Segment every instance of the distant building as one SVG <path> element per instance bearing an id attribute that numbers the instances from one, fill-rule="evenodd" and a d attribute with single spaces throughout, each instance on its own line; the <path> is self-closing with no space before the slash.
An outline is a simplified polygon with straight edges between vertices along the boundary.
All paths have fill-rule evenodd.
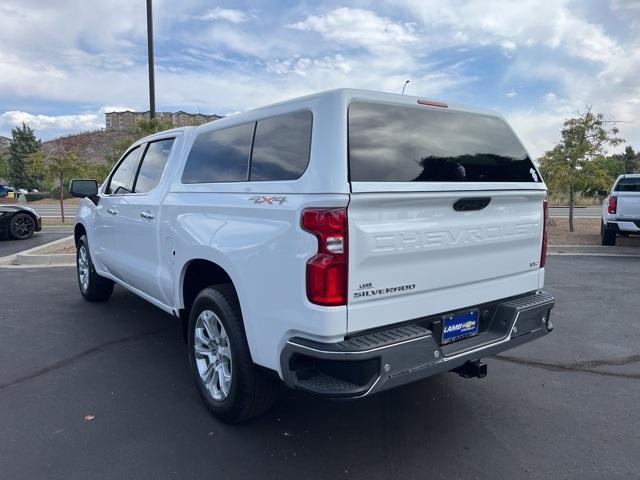
<path id="1" fill-rule="evenodd" d="M 142 120 L 148 120 L 150 117 L 149 111 L 144 112 L 124 111 L 118 112 L 109 112 L 105 113 L 105 122 L 107 131 L 124 131 L 129 130 L 134 127 L 136 123 Z M 156 118 L 161 119 L 169 119 L 174 127 L 178 127 L 198 125 L 216 120 L 223 117 L 216 115 L 208 115 L 199 113 L 195 114 L 182 111 L 176 112 L 156 112 Z"/>

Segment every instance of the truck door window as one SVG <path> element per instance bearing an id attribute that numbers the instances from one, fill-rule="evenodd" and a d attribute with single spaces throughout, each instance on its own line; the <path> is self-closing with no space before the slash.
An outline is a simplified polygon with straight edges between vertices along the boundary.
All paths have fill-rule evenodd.
<path id="1" fill-rule="evenodd" d="M 273 181 L 298 179 L 306 170 L 309 159 L 312 124 L 312 113 L 308 111 L 301 111 L 265 119 L 257 122 L 251 161 L 250 176 L 250 181 Z"/>
<path id="2" fill-rule="evenodd" d="M 152 190 L 159 184 L 174 142 L 175 138 L 170 138 L 149 143 L 143 158 L 134 188 L 135 193 L 146 193 Z"/>
<path id="3" fill-rule="evenodd" d="M 109 184 L 105 190 L 105 194 L 127 194 L 132 193 L 134 181 L 139 163 L 141 151 L 141 147 L 139 146 L 131 150 L 121 161 L 109 180 Z"/>
<path id="4" fill-rule="evenodd" d="M 248 164 L 255 123 L 250 123 L 215 131 L 202 133 L 196 139 L 188 156 L 182 177 L 182 183 L 189 184 L 199 183 L 236 182 L 248 180 Z"/>

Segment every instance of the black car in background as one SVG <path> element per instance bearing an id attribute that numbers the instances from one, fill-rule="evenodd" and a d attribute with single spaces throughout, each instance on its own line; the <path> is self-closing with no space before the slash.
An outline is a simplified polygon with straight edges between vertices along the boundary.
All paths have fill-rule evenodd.
<path id="1" fill-rule="evenodd" d="M 32 208 L 15 205 L 0 205 L 0 238 L 10 238 L 22 240 L 30 238 L 34 232 L 41 230 L 41 217 Z"/>

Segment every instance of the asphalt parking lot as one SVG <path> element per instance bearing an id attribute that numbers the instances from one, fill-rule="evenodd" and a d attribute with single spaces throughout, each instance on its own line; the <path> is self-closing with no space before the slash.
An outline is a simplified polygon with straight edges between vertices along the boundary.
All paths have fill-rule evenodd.
<path id="1" fill-rule="evenodd" d="M 0 258 L 39 246 L 56 240 L 72 234 L 73 232 L 73 227 L 44 227 L 41 232 L 35 232 L 33 236 L 26 240 L 15 240 L 6 238 L 0 238 Z"/>
<path id="2" fill-rule="evenodd" d="M 78 293 L 73 268 L 0 270 L 0 470 L 2 478 L 279 478 L 452 479 L 456 478 L 527 479 L 637 478 L 640 470 L 640 383 L 639 258 L 565 256 L 548 259 L 547 288 L 559 299 L 552 317 L 556 328 L 552 334 L 490 361 L 486 379 L 463 379 L 453 374 L 445 374 L 356 402 L 329 402 L 283 389 L 273 410 L 261 418 L 236 428 L 222 424 L 209 415 L 198 398 L 189 375 L 184 346 L 174 319 L 118 287 L 109 303 L 97 305 L 84 302 Z"/>

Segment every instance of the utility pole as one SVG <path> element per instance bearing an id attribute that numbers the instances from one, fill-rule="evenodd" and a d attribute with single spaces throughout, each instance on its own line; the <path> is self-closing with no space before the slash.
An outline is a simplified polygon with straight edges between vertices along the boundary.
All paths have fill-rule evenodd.
<path id="1" fill-rule="evenodd" d="M 149 89 L 150 111 L 150 119 L 155 119 L 155 89 L 154 66 L 153 41 L 153 27 L 152 4 L 152 0 L 146 0 L 147 12 L 147 26 L 148 48 L 148 57 L 149 79 Z"/>

